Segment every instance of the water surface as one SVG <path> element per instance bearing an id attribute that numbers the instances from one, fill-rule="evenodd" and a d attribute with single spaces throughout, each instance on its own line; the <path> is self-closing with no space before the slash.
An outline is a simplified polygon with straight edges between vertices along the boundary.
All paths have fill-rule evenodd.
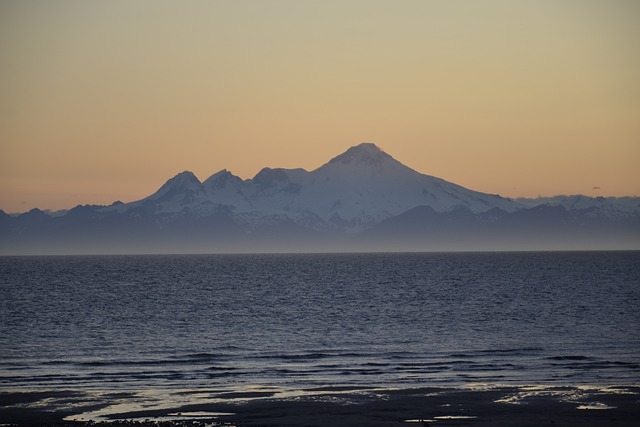
<path id="1" fill-rule="evenodd" d="M 478 383 L 576 385 L 602 384 L 617 385 L 640 384 L 640 252 L 560 252 L 554 253 L 356 254 L 298 255 L 124 256 L 48 257 L 2 257 L 0 261 L 0 389 L 161 390 L 215 389 L 224 392 L 243 392 L 249 389 L 310 390 L 326 387 L 372 387 L 458 386 Z"/>

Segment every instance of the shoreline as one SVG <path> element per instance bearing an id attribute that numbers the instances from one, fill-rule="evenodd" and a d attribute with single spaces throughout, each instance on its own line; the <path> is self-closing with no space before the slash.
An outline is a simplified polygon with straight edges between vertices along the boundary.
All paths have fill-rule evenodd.
<path id="1" fill-rule="evenodd" d="M 174 426 L 301 427 L 305 426 L 332 427 L 365 426 L 377 427 L 446 426 L 469 426 L 516 427 L 549 425 L 558 426 L 635 426 L 640 418 L 640 386 L 593 387 L 541 386 L 495 386 L 483 388 L 478 387 L 454 388 L 432 387 L 397 389 L 368 389 L 337 387 L 327 387 L 311 394 L 303 394 L 293 397 L 277 397 L 269 393 L 252 392 L 226 393 L 226 397 L 207 402 L 192 401 L 173 406 L 140 408 L 133 410 L 119 410 L 115 403 L 137 398 L 135 393 L 116 392 L 102 396 L 100 401 L 91 398 L 91 393 L 82 391 L 52 391 L 0 392 L 0 424 L 20 426 L 71 426 L 92 425 L 119 426 L 130 425 L 153 426 Z M 83 417 L 92 413 L 103 413 L 102 422 Z"/>

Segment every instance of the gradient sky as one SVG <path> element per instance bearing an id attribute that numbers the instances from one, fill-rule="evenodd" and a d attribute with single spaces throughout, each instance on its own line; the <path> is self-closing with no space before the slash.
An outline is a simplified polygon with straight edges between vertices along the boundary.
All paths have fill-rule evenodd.
<path id="1" fill-rule="evenodd" d="M 191 170 L 202 180 L 224 167 L 246 179 L 265 166 L 315 168 L 359 142 L 372 141 L 409 167 L 481 191 L 511 196 L 571 194 L 640 196 L 640 2 L 634 0 L 434 1 L 299 1 L 8 1 L 0 0 L 0 208 L 11 213 L 36 207 L 54 209 L 69 208 L 81 203 L 107 204 L 116 200 L 131 201 L 147 196 L 179 171 Z"/>

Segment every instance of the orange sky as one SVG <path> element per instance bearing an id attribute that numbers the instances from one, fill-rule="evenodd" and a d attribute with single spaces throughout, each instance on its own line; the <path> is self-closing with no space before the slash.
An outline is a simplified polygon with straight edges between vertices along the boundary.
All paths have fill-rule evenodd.
<path id="1" fill-rule="evenodd" d="M 265 166 L 316 168 L 344 150 L 363 141 L 374 142 L 407 166 L 476 190 L 508 196 L 530 196 L 579 193 L 591 195 L 640 195 L 640 1 L 549 0 L 464 2 L 456 1 L 176 1 L 26 1 L 0 2 L 0 208 L 11 213 L 36 207 L 60 210 L 77 204 L 135 200 L 149 195 L 174 174 L 190 169 L 202 180 L 224 167 L 246 179 Z"/>

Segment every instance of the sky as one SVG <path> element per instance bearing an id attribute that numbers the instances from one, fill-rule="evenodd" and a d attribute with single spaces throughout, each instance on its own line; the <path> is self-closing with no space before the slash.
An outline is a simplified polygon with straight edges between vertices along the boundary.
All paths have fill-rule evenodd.
<path id="1" fill-rule="evenodd" d="M 317 168 L 346 149 L 365 141 L 374 143 L 408 167 L 476 190 L 515 198 L 572 194 L 613 196 L 640 195 L 640 2 L 634 0 L 412 1 L 345 0 L 127 1 L 42 0 L 0 1 L 0 210 L 19 213 L 33 208 L 62 209 L 81 204 L 109 204 L 116 200 L 127 202 L 148 196 L 179 171 L 191 170 L 202 180 L 224 168 L 243 178 L 252 178 L 262 167 Z"/>

